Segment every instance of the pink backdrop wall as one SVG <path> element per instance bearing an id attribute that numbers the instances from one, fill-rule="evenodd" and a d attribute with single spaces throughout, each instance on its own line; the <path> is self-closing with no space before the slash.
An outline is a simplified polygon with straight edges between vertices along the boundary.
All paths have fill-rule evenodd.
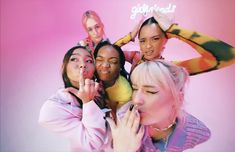
<path id="1" fill-rule="evenodd" d="M 165 7 L 170 3 L 176 5 L 175 12 L 168 15 L 174 17 L 175 21 L 184 27 L 206 33 L 223 40 L 231 45 L 235 46 L 235 22 L 234 18 L 235 0 L 226 0 L 222 1 L 216 0 L 135 0 L 117 0 L 113 1 L 105 0 L 89 0 L 85 1 L 79 0 L 62 0 L 58 1 L 54 0 L 23 0 L 19 1 L 13 0 L 1 0 L 1 89 L 0 115 L 1 121 L 0 125 L 1 129 L 1 151 L 5 152 L 48 151 L 69 151 L 69 145 L 67 141 L 39 126 L 37 122 L 40 107 L 47 98 L 59 88 L 62 84 L 60 73 L 60 67 L 63 56 L 68 49 L 77 43 L 77 41 L 86 36 L 81 24 L 81 16 L 84 11 L 90 9 L 97 11 L 103 20 L 107 36 L 114 41 L 130 31 L 137 20 L 130 20 L 131 8 L 138 5 L 146 4 L 150 6 L 156 4 L 161 7 Z M 235 65 L 220 70 L 192 77 L 188 88 L 185 105 L 185 109 L 206 123 L 212 132 L 212 137 L 208 142 L 204 143 L 189 151 L 193 152 L 224 151 L 228 152 L 235 151 L 234 131 L 235 125 L 234 119 L 235 95 Z M 164 56 L 168 59 L 182 59 L 198 56 L 190 47 L 177 40 L 170 40 L 166 48 Z M 124 49 L 133 49 L 138 48 L 138 44 L 131 43 Z"/>

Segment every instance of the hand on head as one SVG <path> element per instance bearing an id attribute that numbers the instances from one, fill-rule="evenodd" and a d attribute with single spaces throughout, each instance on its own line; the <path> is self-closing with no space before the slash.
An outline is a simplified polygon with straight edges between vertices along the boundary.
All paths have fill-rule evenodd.
<path id="1" fill-rule="evenodd" d="M 131 36 L 131 38 L 134 42 L 136 35 L 137 37 L 137 35 L 139 31 L 140 27 L 142 24 L 147 18 L 145 15 L 141 15 L 141 17 L 134 27 L 132 31 L 130 32 Z"/>
<path id="2" fill-rule="evenodd" d="M 66 92 L 67 91 L 72 93 L 82 100 L 83 103 L 86 103 L 94 99 L 94 98 L 98 91 L 99 85 L 100 84 L 90 79 L 84 79 L 83 74 L 83 70 L 82 68 L 80 72 L 79 83 L 79 90 L 76 89 L 72 87 L 66 88 Z"/>
<path id="3" fill-rule="evenodd" d="M 171 19 L 166 15 L 158 11 L 154 11 L 153 14 L 154 19 L 157 21 L 162 30 L 166 32 L 171 26 L 173 23 Z"/>

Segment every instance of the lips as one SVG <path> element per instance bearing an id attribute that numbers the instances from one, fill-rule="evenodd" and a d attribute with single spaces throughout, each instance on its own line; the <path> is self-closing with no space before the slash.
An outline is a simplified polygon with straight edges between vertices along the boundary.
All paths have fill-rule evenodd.
<path id="1" fill-rule="evenodd" d="M 147 51 L 143 53 L 145 54 L 143 55 L 150 56 L 153 54 L 153 51 L 149 50 L 151 51 Z"/>
<path id="2" fill-rule="evenodd" d="M 109 74 L 111 72 L 108 70 L 100 70 L 99 73 L 102 74 Z"/>

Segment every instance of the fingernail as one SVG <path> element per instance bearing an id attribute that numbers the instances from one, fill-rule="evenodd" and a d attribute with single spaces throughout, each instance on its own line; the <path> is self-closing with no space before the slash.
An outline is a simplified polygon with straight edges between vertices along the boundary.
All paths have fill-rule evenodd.
<path id="1" fill-rule="evenodd" d="M 134 106 L 135 105 L 131 105 L 129 108 L 130 111 L 132 111 L 132 110 Z"/>

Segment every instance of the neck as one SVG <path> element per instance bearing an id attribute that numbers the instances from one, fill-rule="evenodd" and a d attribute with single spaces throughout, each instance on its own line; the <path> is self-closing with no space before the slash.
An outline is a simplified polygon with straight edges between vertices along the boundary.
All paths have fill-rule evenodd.
<path id="1" fill-rule="evenodd" d="M 168 126 L 164 128 L 159 128 L 151 126 L 149 126 L 149 133 L 151 137 L 155 140 L 162 140 L 160 139 L 166 140 L 168 136 L 172 133 L 175 127 L 175 123 L 176 125 L 175 121 L 174 123 L 172 123 Z"/>
<path id="2" fill-rule="evenodd" d="M 107 88 L 113 86 L 118 79 L 120 75 L 116 75 L 118 76 L 113 79 L 108 81 L 103 81 L 104 87 Z"/>
<path id="3" fill-rule="evenodd" d="M 110 87 L 114 85 L 116 80 L 111 80 L 109 81 L 104 81 L 104 87 L 106 88 Z"/>

